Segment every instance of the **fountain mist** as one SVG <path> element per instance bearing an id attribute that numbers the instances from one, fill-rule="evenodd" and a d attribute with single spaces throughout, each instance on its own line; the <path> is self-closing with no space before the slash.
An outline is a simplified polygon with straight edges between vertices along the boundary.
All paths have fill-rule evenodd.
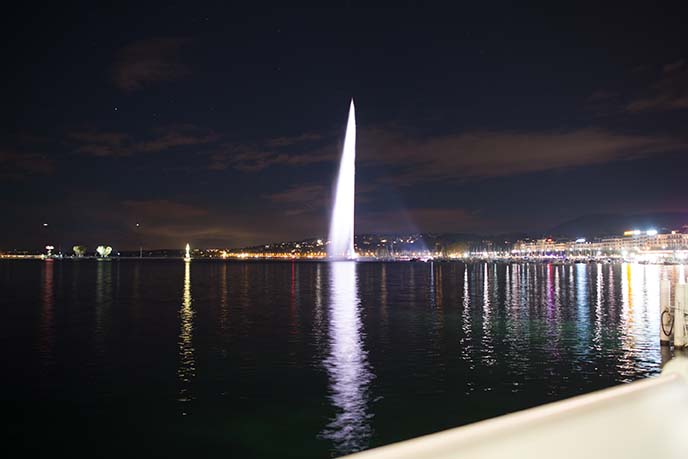
<path id="1" fill-rule="evenodd" d="M 330 226 L 328 256 L 333 259 L 356 259 L 354 248 L 354 205 L 355 183 L 355 153 L 356 131 L 354 102 L 352 98 L 349 114 L 344 144 L 339 171 L 333 209 Z"/>

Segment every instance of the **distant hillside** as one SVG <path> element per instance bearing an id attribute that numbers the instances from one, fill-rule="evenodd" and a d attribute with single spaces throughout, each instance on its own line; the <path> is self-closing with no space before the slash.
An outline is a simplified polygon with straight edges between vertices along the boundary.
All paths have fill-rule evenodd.
<path id="1" fill-rule="evenodd" d="M 648 214 L 629 215 L 607 214 L 593 214 L 580 217 L 563 223 L 549 230 L 546 234 L 557 237 L 587 237 L 613 235 L 618 235 L 629 229 L 638 229 L 645 230 L 651 228 L 657 229 L 661 232 L 680 228 L 688 223 L 688 213 L 650 213 Z"/>

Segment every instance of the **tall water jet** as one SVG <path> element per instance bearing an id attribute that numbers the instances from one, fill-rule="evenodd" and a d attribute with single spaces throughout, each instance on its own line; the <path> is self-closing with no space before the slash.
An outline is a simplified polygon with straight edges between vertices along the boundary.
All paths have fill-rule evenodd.
<path id="1" fill-rule="evenodd" d="M 332 259 L 347 259 L 351 260 L 357 258 L 354 249 L 354 232 L 355 156 L 356 128 L 354 103 L 352 98 L 351 102 L 343 150 L 341 158 L 329 234 L 328 256 Z"/>

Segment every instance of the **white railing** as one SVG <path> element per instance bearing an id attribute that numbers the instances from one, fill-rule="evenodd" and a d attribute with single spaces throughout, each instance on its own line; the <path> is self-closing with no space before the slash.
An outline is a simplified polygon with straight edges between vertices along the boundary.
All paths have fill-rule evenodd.
<path id="1" fill-rule="evenodd" d="M 688 458 L 688 358 L 677 357 L 667 363 L 660 376 L 618 386 L 511 414 L 347 456 L 348 459 L 431 459 L 558 458 L 584 459 L 593 458 L 662 458 Z"/>

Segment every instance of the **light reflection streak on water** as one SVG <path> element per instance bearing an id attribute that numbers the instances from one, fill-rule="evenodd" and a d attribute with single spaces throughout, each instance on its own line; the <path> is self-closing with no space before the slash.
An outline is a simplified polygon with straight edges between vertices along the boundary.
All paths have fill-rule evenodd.
<path id="1" fill-rule="evenodd" d="M 571 302 L 574 297 L 575 293 L 574 289 L 575 289 L 576 282 L 575 284 L 574 270 L 574 266 L 570 264 L 569 268 L 568 279 L 566 279 L 567 285 L 568 286 L 566 294 L 567 294 L 567 301 Z"/>
<path id="2" fill-rule="evenodd" d="M 510 309 L 510 313 L 513 317 L 514 324 L 513 328 L 515 333 L 520 337 L 523 333 L 523 329 L 520 317 L 522 313 L 521 297 L 520 290 L 520 264 L 512 264 L 511 269 L 510 292 L 508 305 Z"/>
<path id="3" fill-rule="evenodd" d="M 436 299 L 435 299 L 437 307 L 442 310 L 444 306 L 443 289 L 443 264 L 438 264 L 437 267 L 437 274 L 435 280 L 436 285 L 435 286 L 435 295 Z"/>
<path id="4" fill-rule="evenodd" d="M 228 290 L 227 264 L 223 263 L 221 267 L 220 282 L 220 308 L 219 323 L 221 332 L 223 336 L 224 336 L 228 329 L 229 315 Z"/>
<path id="5" fill-rule="evenodd" d="M 111 261 L 107 260 L 98 260 L 97 264 L 96 279 L 95 329 L 95 333 L 96 349 L 99 354 L 105 353 L 105 341 L 107 328 L 106 325 L 107 316 L 113 300 L 112 293 L 112 278 Z"/>
<path id="6" fill-rule="evenodd" d="M 602 324 L 603 318 L 602 314 L 603 294 L 603 281 L 602 264 L 598 263 L 596 266 L 596 287 L 595 310 L 595 317 L 593 337 L 593 348 L 595 352 L 602 352 Z"/>
<path id="7" fill-rule="evenodd" d="M 483 286 L 482 290 L 483 296 L 483 333 L 481 346 L 482 356 L 482 361 L 484 364 L 489 366 L 495 364 L 494 352 L 494 348 L 492 336 L 492 308 L 490 296 L 489 274 L 488 269 L 488 263 L 485 263 L 483 273 Z"/>
<path id="8" fill-rule="evenodd" d="M 299 280 L 301 265 L 292 260 L 291 267 L 290 296 L 289 303 L 289 324 L 288 353 L 286 362 L 288 366 L 296 367 L 300 366 L 299 355 L 301 340 L 301 332 L 299 311 L 300 307 L 301 292 Z"/>
<path id="9" fill-rule="evenodd" d="M 442 296 L 442 266 L 431 261 L 430 266 L 430 287 L 430 312 L 432 316 L 431 345 L 427 347 L 428 359 L 434 362 L 434 368 L 436 372 L 437 381 L 443 380 L 446 366 L 446 360 L 441 358 L 443 351 L 442 339 L 444 324 L 443 297 Z"/>
<path id="10" fill-rule="evenodd" d="M 556 326 L 555 319 L 557 306 L 556 301 L 554 273 L 552 272 L 557 270 L 552 268 L 552 264 L 546 264 L 546 280 L 545 284 L 546 294 L 546 320 L 549 334 L 551 334 Z"/>
<path id="11" fill-rule="evenodd" d="M 608 292 L 607 297 L 607 314 L 610 318 L 616 316 L 617 310 L 616 291 L 617 290 L 615 286 L 616 279 L 614 275 L 614 265 L 610 264 L 607 276 L 607 288 Z"/>
<path id="12" fill-rule="evenodd" d="M 516 272 L 517 272 L 516 290 L 517 305 L 519 313 L 519 320 L 524 326 L 524 335 L 528 337 L 530 336 L 530 320 L 528 319 L 529 315 L 528 293 L 527 282 L 527 264 L 518 264 Z"/>
<path id="13" fill-rule="evenodd" d="M 242 263 L 240 274 L 240 278 L 238 292 L 238 302 L 239 310 L 235 317 L 241 318 L 241 324 L 237 331 L 237 337 L 243 339 L 250 334 L 254 326 L 254 316 L 251 312 L 251 307 L 252 303 L 251 294 L 253 291 L 252 284 L 249 273 L 249 265 Z M 242 348 L 241 365 L 246 368 L 255 368 L 255 359 L 253 355 L 253 350 Z M 288 333 L 292 332 L 287 328 Z"/>
<path id="14" fill-rule="evenodd" d="M 620 342 L 622 353 L 618 363 L 618 367 L 620 372 L 623 376 L 627 376 L 632 368 L 632 361 L 633 357 L 632 348 L 634 344 L 634 340 L 631 333 L 632 329 L 631 324 L 633 320 L 633 296 L 632 273 L 632 265 L 624 263 L 621 268 L 622 300 L 620 322 Z"/>
<path id="15" fill-rule="evenodd" d="M 46 365 L 50 365 L 54 363 L 54 349 L 55 335 L 54 312 L 55 297 L 54 288 L 54 260 L 47 260 L 43 263 L 42 278 L 42 289 L 41 296 L 42 304 L 40 324 L 40 337 L 39 350 L 42 362 Z"/>
<path id="16" fill-rule="evenodd" d="M 509 373 L 512 388 L 510 392 L 515 393 L 519 390 L 517 380 L 521 379 L 522 371 L 524 367 L 524 356 L 522 352 L 523 346 L 523 338 L 518 300 L 513 294 L 517 291 L 514 284 L 517 279 L 515 276 L 516 265 L 506 265 L 504 280 L 504 314 L 502 317 L 506 324 L 505 328 L 506 330 L 505 342 L 507 346 L 506 358 L 508 359 Z"/>
<path id="17" fill-rule="evenodd" d="M 562 267 L 558 267 L 555 271 L 554 279 L 555 289 L 555 295 L 557 302 L 560 302 L 561 293 L 560 290 L 561 279 L 560 272 L 560 268 Z"/>
<path id="18" fill-rule="evenodd" d="M 544 287 L 546 294 L 545 310 L 543 319 L 546 331 L 546 340 L 545 345 L 548 353 L 552 359 L 557 360 L 561 359 L 560 352 L 560 341 L 561 327 L 559 313 L 559 309 L 560 305 L 557 290 L 556 282 L 553 272 L 557 270 L 550 264 L 545 265 L 545 276 Z"/>
<path id="19" fill-rule="evenodd" d="M 300 296 L 299 273 L 297 265 L 295 261 L 292 261 L 291 266 L 290 292 L 289 303 L 289 327 L 290 343 L 297 343 L 300 341 L 299 320 L 299 302 Z M 294 347 L 290 346 L 290 355 L 289 364 L 296 364 L 296 351 Z"/>
<path id="20" fill-rule="evenodd" d="M 429 277 L 428 290 L 429 288 L 429 301 L 431 308 L 434 314 L 436 305 L 437 307 L 436 300 L 435 281 L 434 264 L 433 262 L 430 262 Z"/>
<path id="21" fill-rule="evenodd" d="M 462 331 L 462 337 L 460 341 L 461 347 L 461 358 L 470 364 L 470 368 L 472 371 L 475 367 L 472 357 L 473 348 L 472 343 L 472 319 L 470 299 L 468 264 L 464 266 L 463 282 L 462 315 L 461 329 Z M 469 390 L 472 390 L 471 384 L 469 381 Z"/>
<path id="22" fill-rule="evenodd" d="M 548 322 L 552 323 L 551 322 L 553 318 L 555 307 L 555 296 L 554 292 L 553 271 L 552 264 L 548 263 L 546 266 L 546 289 L 547 295 L 546 299 L 547 309 Z"/>
<path id="23" fill-rule="evenodd" d="M 428 290 L 428 301 L 430 308 L 430 313 L 432 316 L 432 326 L 430 334 L 431 340 L 431 346 L 426 347 L 429 359 L 436 357 L 441 352 L 439 338 L 440 334 L 441 322 L 439 307 L 437 300 L 437 283 L 435 275 L 435 264 L 432 262 L 429 263 Z"/>
<path id="24" fill-rule="evenodd" d="M 356 262 L 331 262 L 330 266 L 330 284 L 329 331 L 330 353 L 324 362 L 329 378 L 329 398 L 335 410 L 335 415 L 322 433 L 322 437 L 331 440 L 336 454 L 340 455 L 363 449 L 367 446 L 372 432 L 370 424 L 369 403 L 369 386 L 373 378 L 367 359 L 367 353 L 364 348 L 362 325 L 360 315 L 360 302 L 358 292 Z"/>
<path id="25" fill-rule="evenodd" d="M 512 292 L 512 278 L 510 273 L 511 271 L 511 265 L 507 264 L 505 268 L 505 303 L 507 306 L 507 308 L 513 308 L 513 304 L 511 296 Z"/>
<path id="26" fill-rule="evenodd" d="M 415 268 L 415 263 L 411 263 L 409 266 L 408 281 L 408 287 L 409 297 L 411 301 L 411 305 L 415 307 L 416 303 L 415 301 L 416 297 Z"/>
<path id="27" fill-rule="evenodd" d="M 514 295 L 516 306 L 520 317 L 524 312 L 525 299 L 524 296 L 524 288 L 523 276 L 524 272 L 523 265 L 517 264 L 514 269 L 515 279 L 514 285 L 515 295 Z"/>
<path id="28" fill-rule="evenodd" d="M 137 262 L 133 267 L 132 294 L 132 298 L 137 301 L 140 297 L 140 263 Z"/>
<path id="29" fill-rule="evenodd" d="M 219 292 L 220 305 L 219 310 L 219 324 L 220 336 L 224 338 L 220 340 L 220 353 L 222 357 L 226 359 L 228 356 L 228 351 L 227 340 L 223 339 L 228 335 L 229 327 L 229 320 L 230 316 L 229 309 L 229 302 L 228 298 L 229 294 L 229 290 L 227 273 L 228 269 L 227 264 L 223 263 L 220 269 L 220 277 L 219 281 L 220 285 Z"/>
<path id="30" fill-rule="evenodd" d="M 589 300 L 588 289 L 587 264 L 576 264 L 576 276 L 575 280 L 576 292 L 576 309 L 577 313 L 576 320 L 577 346 L 579 356 L 585 357 L 589 352 L 589 344 L 590 324 L 589 311 L 590 305 Z"/>
<path id="31" fill-rule="evenodd" d="M 635 290 L 638 297 L 635 302 L 636 306 L 634 326 L 632 332 L 635 338 L 635 347 L 637 351 L 635 357 L 635 372 L 638 367 L 647 368 L 649 362 L 661 361 L 661 353 L 657 352 L 655 345 L 659 328 L 660 307 L 659 300 L 659 289 L 661 274 L 659 265 L 638 265 L 639 274 Z"/>
<path id="32" fill-rule="evenodd" d="M 388 300 L 387 277 L 387 270 L 386 263 L 381 264 L 381 280 L 380 293 L 381 315 L 380 313 L 382 323 L 386 329 L 388 318 Z"/>
<path id="33" fill-rule="evenodd" d="M 658 267 L 654 266 L 631 264 L 623 264 L 621 274 L 622 287 L 621 344 L 623 353 L 619 361 L 618 368 L 625 381 L 631 381 L 637 373 L 639 368 L 651 373 L 657 362 L 661 361 L 661 354 L 657 349 L 656 343 L 659 324 L 659 287 L 660 271 Z"/>
<path id="34" fill-rule="evenodd" d="M 390 344 L 389 329 L 389 314 L 387 278 L 387 267 L 385 262 L 380 265 L 380 285 L 379 300 L 380 304 L 379 309 L 379 321 L 381 348 L 388 349 Z"/>
<path id="35" fill-rule="evenodd" d="M 499 281 L 500 283 L 498 268 L 496 263 L 492 265 L 491 300 L 490 302 L 494 309 L 493 313 L 496 317 L 498 323 L 500 312 L 500 307 L 504 305 L 503 300 L 500 300 L 499 293 Z"/>
<path id="36" fill-rule="evenodd" d="M 511 298 L 511 286 L 510 265 L 507 264 L 505 268 L 504 283 L 504 299 L 503 303 L 505 307 L 504 317 L 506 333 L 505 341 L 509 344 L 509 353 L 514 359 L 518 354 L 518 324 L 514 316 L 515 308 Z"/>
<path id="37" fill-rule="evenodd" d="M 193 345 L 193 333 L 194 325 L 193 320 L 194 312 L 192 308 L 191 277 L 191 262 L 186 261 L 185 264 L 185 270 L 183 287 L 182 302 L 180 313 L 179 358 L 179 367 L 177 373 L 180 387 L 178 401 L 185 403 L 193 400 L 193 395 L 191 391 L 192 382 L 195 376 L 195 353 Z M 186 410 L 181 413 L 187 415 Z"/>
<path id="38" fill-rule="evenodd" d="M 554 280 L 554 312 L 553 319 L 555 322 L 555 335 L 557 346 L 561 347 L 562 338 L 561 340 L 563 326 L 562 325 L 564 314 L 562 310 L 563 308 L 563 302 L 562 283 L 566 278 L 565 266 L 558 266 L 555 271 Z"/>
<path id="39" fill-rule="evenodd" d="M 562 308 L 562 291 L 561 293 L 562 274 L 560 274 L 564 272 L 564 267 L 559 265 L 555 271 L 554 281 L 555 285 L 554 293 L 555 297 L 555 316 L 558 324 L 561 322 Z"/>
<path id="40" fill-rule="evenodd" d="M 320 355 L 322 351 L 324 330 L 324 317 L 322 295 L 322 276 L 321 272 L 322 268 L 322 263 L 317 263 L 315 271 L 314 290 L 314 306 L 313 333 L 316 349 Z M 315 357 L 322 357 L 319 355 Z"/>

